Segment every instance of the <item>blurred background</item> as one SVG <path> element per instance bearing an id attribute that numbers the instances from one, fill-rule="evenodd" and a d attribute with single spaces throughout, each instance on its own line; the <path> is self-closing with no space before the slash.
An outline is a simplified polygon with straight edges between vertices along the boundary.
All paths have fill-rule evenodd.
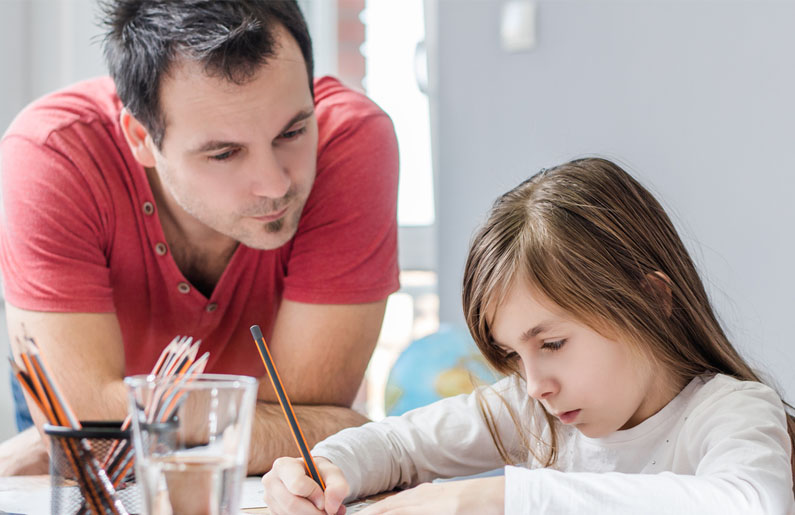
<path id="1" fill-rule="evenodd" d="M 795 251 L 795 166 L 790 152 L 795 146 L 795 30 L 795 2 L 760 0 L 300 0 L 314 40 L 316 75 L 335 74 L 350 86 L 364 91 L 393 117 L 400 145 L 401 173 L 399 199 L 401 290 L 390 298 L 379 343 L 356 407 L 376 419 L 384 415 L 384 390 L 390 368 L 409 343 L 444 328 L 464 326 L 460 305 L 460 283 L 469 238 L 497 196 L 538 170 L 579 156 L 600 155 L 617 161 L 660 197 L 692 253 L 727 331 L 746 358 L 772 381 L 790 402 L 795 401 L 795 350 L 789 318 L 795 308 L 795 278 L 788 268 Z M 39 96 L 76 81 L 104 73 L 95 0 L 0 0 L 0 130 L 4 130 L 22 107 Z M 15 433 L 7 377 L 7 360 L 0 361 L 0 440 Z M 0 352 L 8 353 L 7 335 L 3 325 Z"/>

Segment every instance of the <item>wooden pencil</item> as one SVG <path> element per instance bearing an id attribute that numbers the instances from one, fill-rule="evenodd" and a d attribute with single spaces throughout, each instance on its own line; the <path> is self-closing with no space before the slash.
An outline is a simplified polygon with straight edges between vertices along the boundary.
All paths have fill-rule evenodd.
<path id="1" fill-rule="evenodd" d="M 259 326 L 254 324 L 250 329 L 260 354 L 280 403 L 282 410 L 289 425 L 295 441 L 304 460 L 308 473 L 321 488 L 325 491 L 325 484 L 309 451 L 309 449 L 288 397 L 285 391 Z"/>

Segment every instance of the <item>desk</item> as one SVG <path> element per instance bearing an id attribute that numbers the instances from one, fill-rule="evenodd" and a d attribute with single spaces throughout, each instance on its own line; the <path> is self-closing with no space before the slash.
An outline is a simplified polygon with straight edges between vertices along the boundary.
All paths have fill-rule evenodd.
<path id="1" fill-rule="evenodd" d="M 50 478 L 47 474 L 40 476 L 30 476 L 0 477 L 0 513 L 8 512 L 13 513 L 38 514 L 50 513 Z"/>
<path id="2" fill-rule="evenodd" d="M 50 475 L 45 475 L 32 476 L 0 477 L 0 513 L 16 513 L 35 515 L 50 513 Z M 249 507 L 241 510 L 241 514 L 252 515 L 269 515 L 269 510 L 264 506 L 260 477 L 249 477 L 245 479 L 242 505 Z"/>
<path id="3" fill-rule="evenodd" d="M 0 513 L 36 515 L 50 513 L 50 476 L 46 475 L 32 476 L 0 477 Z M 269 509 L 263 506 L 262 497 L 262 487 L 259 477 L 248 477 L 245 481 L 241 504 L 248 507 L 241 509 L 241 515 L 270 515 Z M 385 493 L 371 498 L 360 503 L 353 503 L 349 506 L 348 513 L 356 513 L 360 507 L 390 495 L 390 493 Z"/>

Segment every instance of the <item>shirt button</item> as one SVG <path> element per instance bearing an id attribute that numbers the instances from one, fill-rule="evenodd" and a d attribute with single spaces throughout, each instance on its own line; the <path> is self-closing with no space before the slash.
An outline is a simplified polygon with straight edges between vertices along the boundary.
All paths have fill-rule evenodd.
<path id="1" fill-rule="evenodd" d="M 206 311 L 208 312 L 212 312 L 216 310 L 218 306 L 217 303 L 211 303 L 206 306 Z"/>
<path id="2" fill-rule="evenodd" d="M 167 252 L 167 247 L 164 243 L 160 242 L 158 242 L 155 246 L 155 250 L 158 255 L 162 256 L 166 254 Z"/>
<path id="3" fill-rule="evenodd" d="M 181 293 L 185 294 L 189 293 L 190 289 L 190 286 L 185 282 L 180 282 L 178 285 L 178 291 Z"/>
<path id="4" fill-rule="evenodd" d="M 142 207 L 143 211 L 146 215 L 152 215 L 154 212 L 154 206 L 151 202 L 147 201 L 145 202 L 144 202 Z"/>

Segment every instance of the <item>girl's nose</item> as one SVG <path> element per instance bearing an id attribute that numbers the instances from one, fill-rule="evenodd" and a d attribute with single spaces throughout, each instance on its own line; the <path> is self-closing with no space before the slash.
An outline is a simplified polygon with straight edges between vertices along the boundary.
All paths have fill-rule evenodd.
<path id="1" fill-rule="evenodd" d="M 545 399 L 557 393 L 558 389 L 558 383 L 551 375 L 540 370 L 535 370 L 531 367 L 525 365 L 525 375 L 527 391 L 529 396 L 537 400 Z"/>

